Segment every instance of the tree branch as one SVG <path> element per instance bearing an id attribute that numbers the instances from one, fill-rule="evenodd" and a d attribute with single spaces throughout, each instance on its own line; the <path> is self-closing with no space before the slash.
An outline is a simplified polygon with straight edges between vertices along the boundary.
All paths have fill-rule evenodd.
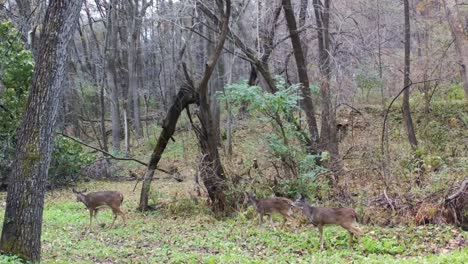
<path id="1" fill-rule="evenodd" d="M 114 160 L 133 161 L 141 164 L 142 165 L 147 166 L 148 164 L 144 162 L 134 158 L 123 158 L 117 157 L 108 152 L 90 145 L 79 140 L 75 138 L 62 133 L 57 133 L 57 134 L 69 139 L 79 144 L 87 147 L 102 153 Z M 171 173 L 170 172 L 160 168 L 156 168 L 157 170 L 171 175 Z"/>

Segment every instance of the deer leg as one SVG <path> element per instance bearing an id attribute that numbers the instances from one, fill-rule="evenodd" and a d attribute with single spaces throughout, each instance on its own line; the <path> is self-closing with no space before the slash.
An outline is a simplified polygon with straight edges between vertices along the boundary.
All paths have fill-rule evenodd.
<path id="1" fill-rule="evenodd" d="M 259 214 L 259 225 L 261 226 L 263 222 L 263 214 Z"/>
<path id="2" fill-rule="evenodd" d="M 286 225 L 287 217 L 288 216 L 283 216 L 283 222 L 281 226 L 281 229 L 284 229 L 285 223 Z"/>
<path id="3" fill-rule="evenodd" d="M 318 225 L 319 232 L 319 236 L 320 250 L 323 250 L 323 225 Z"/>
<path id="4" fill-rule="evenodd" d="M 360 235 L 363 233 L 362 230 L 357 227 L 356 227 L 352 225 L 351 228 L 352 226 L 354 237 L 355 235 L 358 243 L 359 244 L 360 242 Z"/>
<path id="5" fill-rule="evenodd" d="M 110 229 L 112 229 L 116 219 L 117 219 L 118 214 L 115 212 L 114 211 L 114 215 L 112 223 L 110 227 Z"/>
<path id="6" fill-rule="evenodd" d="M 351 249 L 352 249 L 353 241 L 353 232 L 349 231 L 348 230 L 349 236 L 349 243 L 348 247 Z"/>
<path id="7" fill-rule="evenodd" d="M 94 210 L 92 209 L 88 210 L 90 211 L 90 217 L 89 230 L 91 230 L 92 226 L 92 221 L 94 213 Z"/>
<path id="8" fill-rule="evenodd" d="M 121 215 L 124 222 L 124 226 L 126 226 L 126 214 L 122 211 L 120 210 Z"/>

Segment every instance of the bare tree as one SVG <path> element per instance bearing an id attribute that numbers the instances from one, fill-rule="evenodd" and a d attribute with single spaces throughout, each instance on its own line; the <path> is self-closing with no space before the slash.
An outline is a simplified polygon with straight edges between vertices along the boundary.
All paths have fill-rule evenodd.
<path id="1" fill-rule="evenodd" d="M 331 72 L 331 55 L 332 53 L 330 45 L 330 34 L 329 30 L 330 24 L 330 0 L 313 0 L 313 4 L 314 8 L 317 27 L 319 60 L 320 80 L 320 90 L 322 102 L 321 130 L 320 134 L 321 136 L 320 140 L 321 148 L 330 152 L 332 159 L 332 161 L 335 165 L 338 157 L 338 142 L 336 134 L 336 129 L 335 110 L 332 103 L 332 95 L 330 86 Z"/>
<path id="2" fill-rule="evenodd" d="M 225 0 L 223 4 L 222 1 L 216 1 L 222 20 L 220 26 L 220 32 L 216 46 L 205 67 L 204 74 L 198 85 L 198 89 L 200 102 L 200 110 L 198 116 L 201 124 L 200 129 L 196 129 L 203 157 L 202 160 L 202 167 L 205 168 L 201 173 L 201 177 L 206 188 L 213 207 L 214 211 L 219 212 L 223 212 L 226 208 L 226 201 L 224 195 L 226 187 L 226 179 L 218 150 L 218 138 L 214 131 L 213 118 L 210 109 L 210 99 L 208 93 L 208 83 L 223 49 L 229 28 L 229 21 L 231 13 L 231 0 Z"/>
<path id="3" fill-rule="evenodd" d="M 414 151 L 417 147 L 417 141 L 416 137 L 413 123 L 411 113 L 409 101 L 410 93 L 410 43 L 410 9 L 408 0 L 404 0 L 404 17 L 405 23 L 404 32 L 405 40 L 404 51 L 404 87 L 409 87 L 404 90 L 403 96 L 403 106 L 402 104 L 403 112 L 403 117 L 408 136 L 409 143 Z"/>
<path id="4" fill-rule="evenodd" d="M 18 134 L 18 141 L 15 159 L 9 181 L 4 222 L 0 244 L 0 251 L 15 254 L 29 260 L 36 262 L 40 261 L 41 253 L 41 240 L 42 218 L 48 173 L 53 146 L 54 132 L 58 108 L 63 88 L 62 82 L 64 78 L 67 59 L 69 54 L 68 47 L 76 27 L 81 6 L 83 1 L 79 0 L 64 0 L 60 1 L 50 1 L 48 6 L 43 24 L 43 30 L 40 38 L 36 64 L 26 112 Z"/>
<path id="5" fill-rule="evenodd" d="M 111 0 L 108 6 L 107 11 L 105 54 L 106 75 L 107 85 L 111 94 L 111 107 L 112 133 L 112 145 L 114 151 L 120 151 L 121 129 L 121 125 L 119 101 L 119 94 L 117 84 L 117 63 L 116 59 L 117 55 L 118 33 L 116 25 L 117 0 Z"/>
<path id="6" fill-rule="evenodd" d="M 317 143 L 319 142 L 319 136 L 317 124 L 315 116 L 315 111 L 311 93 L 309 81 L 306 64 L 301 42 L 299 36 L 297 32 L 297 27 L 293 9 L 290 0 L 282 0 L 282 4 L 286 20 L 290 35 L 291 41 L 293 47 L 300 83 L 301 81 L 301 88 L 303 99 L 302 106 L 305 112 L 307 119 L 308 124 L 309 132 L 311 136 L 313 145 L 311 146 L 312 152 L 317 153 L 318 149 Z M 304 17 L 303 13 L 301 16 Z"/>

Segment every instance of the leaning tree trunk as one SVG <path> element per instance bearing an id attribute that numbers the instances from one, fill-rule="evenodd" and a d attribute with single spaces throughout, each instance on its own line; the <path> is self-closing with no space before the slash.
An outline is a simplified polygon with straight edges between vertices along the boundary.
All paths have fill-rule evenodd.
<path id="1" fill-rule="evenodd" d="M 141 191 L 139 207 L 137 208 L 141 211 L 147 211 L 149 207 L 148 208 L 149 193 L 154 173 L 165 149 L 171 137 L 173 136 L 178 119 L 182 111 L 191 104 L 196 102 L 198 96 L 192 87 L 184 84 L 180 89 L 171 106 L 162 125 L 162 130 L 152 154 L 145 174 Z"/>
<path id="2" fill-rule="evenodd" d="M 409 0 L 404 0 L 404 11 L 405 29 L 404 34 L 405 38 L 404 55 L 404 87 L 409 87 L 404 90 L 403 97 L 403 106 L 402 104 L 403 112 L 403 117 L 408 136 L 409 141 L 413 150 L 417 149 L 417 141 L 416 137 L 413 123 L 411 115 L 409 100 L 410 94 L 410 33 Z"/>
<path id="3" fill-rule="evenodd" d="M 460 72 L 463 79 L 463 83 L 465 94 L 465 98 L 468 103 L 468 36 L 466 23 L 468 15 L 468 7 L 466 3 L 463 6 L 462 1 L 458 0 L 443 0 L 444 3 L 446 14 L 447 19 L 449 23 L 454 40 L 456 50 L 458 54 L 458 58 L 460 67 Z"/>
<path id="4" fill-rule="evenodd" d="M 16 152 L 16 157 L 9 180 L 5 214 L 0 244 L 0 252 L 15 254 L 28 260 L 36 262 L 40 261 L 41 251 L 41 234 L 44 199 L 51 156 L 58 107 L 63 89 L 62 85 L 67 59 L 69 54 L 67 49 L 76 27 L 82 0 L 62 0 L 60 1 L 50 1 L 45 16 L 42 33 L 39 43 L 39 47 L 33 80 L 28 99 L 27 109 L 18 133 L 18 142 Z"/>
<path id="5" fill-rule="evenodd" d="M 291 42 L 293 47 L 293 51 L 296 62 L 298 73 L 299 79 L 301 83 L 301 90 L 303 98 L 302 108 L 304 109 L 307 118 L 308 128 L 311 135 L 313 145 L 308 147 L 312 148 L 312 152 L 317 152 L 317 143 L 319 139 L 318 129 L 316 120 L 315 115 L 315 111 L 310 88 L 305 59 L 301 43 L 299 36 L 297 32 L 297 26 L 294 14 L 290 0 L 282 0 L 282 2 L 284 13 L 291 38 Z"/>

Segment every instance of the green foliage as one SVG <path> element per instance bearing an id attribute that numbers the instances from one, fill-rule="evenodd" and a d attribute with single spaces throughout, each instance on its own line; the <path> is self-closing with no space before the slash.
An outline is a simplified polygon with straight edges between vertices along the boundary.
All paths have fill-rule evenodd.
<path id="1" fill-rule="evenodd" d="M 5 264 L 20 264 L 25 262 L 20 258 L 14 255 L 0 255 L 0 263 Z"/>
<path id="2" fill-rule="evenodd" d="M 307 153 L 306 132 L 298 130 L 298 125 L 301 121 L 297 116 L 298 111 L 300 111 L 299 102 L 302 98 L 299 94 L 299 85 L 294 85 L 288 86 L 282 77 L 276 77 L 276 86 L 278 91 L 274 93 L 264 92 L 259 86 L 249 86 L 245 81 L 228 85 L 225 89 L 224 93 L 220 95 L 221 100 L 228 101 L 235 107 L 248 102 L 250 112 L 259 115 L 259 120 L 270 123 L 274 133 L 268 134 L 263 139 L 268 147 L 270 155 L 275 159 L 291 168 L 292 172 L 296 176 L 294 182 L 284 181 L 283 186 L 279 188 L 289 194 L 295 191 L 309 189 L 308 184 L 314 181 L 315 177 L 322 169 L 316 165 L 315 159 L 318 157 L 312 156 Z M 291 189 L 286 185 L 297 186 Z"/>
<path id="3" fill-rule="evenodd" d="M 462 86 L 462 84 L 451 84 L 448 88 L 447 99 L 450 100 L 464 100 L 465 95 L 464 94 L 464 90 Z"/>
<path id="4" fill-rule="evenodd" d="M 27 100 L 29 84 L 30 84 L 33 72 L 33 60 L 31 52 L 25 49 L 20 37 L 20 33 L 14 29 L 11 23 L 0 23 L 0 81 L 6 90 L 0 93 L 0 174 L 8 174 L 12 156 L 14 154 L 16 138 L 16 131 L 20 124 L 25 108 Z"/>
<path id="5" fill-rule="evenodd" d="M 79 180 L 81 169 L 95 160 L 95 156 L 84 151 L 83 147 L 79 144 L 71 140 L 61 136 L 55 138 L 55 147 L 52 156 L 49 172 L 49 182 L 55 186 L 65 185 L 71 182 Z"/>
<path id="6" fill-rule="evenodd" d="M 317 182 L 317 176 L 326 171 L 323 167 L 317 166 L 316 162 L 317 160 L 324 161 L 327 157 L 327 152 L 324 152 L 320 155 L 305 155 L 303 159 L 299 163 L 299 174 L 297 178 L 290 179 L 286 179 L 282 180 L 277 188 L 277 192 L 285 194 L 288 197 L 295 197 L 298 193 L 309 195 L 317 196 L 318 193 L 328 190 L 329 186 L 325 183 L 321 183 Z"/>

